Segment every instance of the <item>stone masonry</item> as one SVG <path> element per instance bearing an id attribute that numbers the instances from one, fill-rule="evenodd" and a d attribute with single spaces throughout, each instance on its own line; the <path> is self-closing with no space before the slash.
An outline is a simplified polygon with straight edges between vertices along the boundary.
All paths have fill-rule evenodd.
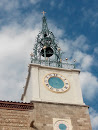
<path id="1" fill-rule="evenodd" d="M 38 102 L 34 102 L 33 100 L 34 106 L 33 113 L 31 113 L 31 121 L 33 116 L 34 123 L 34 127 L 35 126 L 37 130 L 53 130 L 53 118 L 61 118 L 66 119 L 64 118 L 69 118 L 71 119 L 72 127 L 73 127 L 72 130 L 92 130 L 90 122 L 90 119 L 88 110 L 88 106 L 82 105 L 81 106 L 77 105 L 62 104 L 52 103 Z"/>
<path id="2" fill-rule="evenodd" d="M 22 111 L 12 110 L 8 110 L 0 109 L 0 130 L 29 130 L 30 126 L 29 123 L 30 125 L 29 118 L 30 120 L 29 116 L 30 117 L 29 115 L 30 111 Z"/>
<path id="3" fill-rule="evenodd" d="M 69 118 L 71 121 L 72 126 L 72 130 L 92 130 L 91 126 L 90 121 L 88 110 L 88 106 L 83 105 L 79 105 L 63 104 L 52 103 L 32 101 L 32 103 L 33 105 L 22 103 L 25 107 L 25 109 L 22 108 L 22 106 L 20 110 L 20 108 L 15 109 L 17 105 L 17 103 L 15 104 L 14 102 L 14 106 L 9 108 L 6 106 L 0 109 L 0 130 L 53 130 L 53 118 L 60 118 L 64 119 Z M 27 104 L 30 108 L 26 109 Z M 20 105 L 21 106 L 21 102 Z M 18 104 L 19 106 L 19 103 Z"/>
<path id="4" fill-rule="evenodd" d="M 0 101 L 0 130 L 30 130 L 30 116 L 33 110 L 33 104 L 27 103 L 12 102 L 6 101 Z"/>

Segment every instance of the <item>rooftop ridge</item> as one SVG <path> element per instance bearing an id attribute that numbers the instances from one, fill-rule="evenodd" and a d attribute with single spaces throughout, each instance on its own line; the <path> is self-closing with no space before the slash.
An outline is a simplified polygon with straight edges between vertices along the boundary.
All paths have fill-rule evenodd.
<path id="1" fill-rule="evenodd" d="M 28 103 L 18 102 L 8 101 L 4 101 L 0 100 L 0 109 L 6 109 L 15 110 L 19 110 L 23 111 L 32 110 L 34 106 L 33 107 L 33 103 Z"/>

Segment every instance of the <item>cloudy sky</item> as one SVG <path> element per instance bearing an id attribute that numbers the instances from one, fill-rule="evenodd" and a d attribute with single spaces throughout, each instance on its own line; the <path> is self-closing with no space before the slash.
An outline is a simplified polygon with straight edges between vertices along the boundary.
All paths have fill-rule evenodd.
<path id="1" fill-rule="evenodd" d="M 59 43 L 59 45 L 65 53 L 65 57 L 68 57 L 68 59 L 76 59 L 76 64 L 77 68 L 81 70 L 80 78 L 84 101 L 86 104 L 90 106 L 89 110 L 92 124 L 93 130 L 98 130 L 98 72 L 98 0 L 73 0 L 58 0 L 0 0 L 0 100 L 20 101 L 21 95 L 23 92 L 23 88 L 25 84 L 25 80 L 27 76 L 28 65 L 30 62 L 30 54 L 32 50 L 37 35 L 41 29 L 42 11 L 47 12 L 46 15 L 49 28 L 55 35 Z"/>

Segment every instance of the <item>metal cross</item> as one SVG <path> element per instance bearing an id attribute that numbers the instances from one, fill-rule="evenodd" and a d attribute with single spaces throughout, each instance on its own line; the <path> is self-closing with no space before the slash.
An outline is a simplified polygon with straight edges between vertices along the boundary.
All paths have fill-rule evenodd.
<path id="1" fill-rule="evenodd" d="M 43 17 L 44 16 L 46 12 L 42 11 L 44 12 L 40 12 L 43 13 Z"/>

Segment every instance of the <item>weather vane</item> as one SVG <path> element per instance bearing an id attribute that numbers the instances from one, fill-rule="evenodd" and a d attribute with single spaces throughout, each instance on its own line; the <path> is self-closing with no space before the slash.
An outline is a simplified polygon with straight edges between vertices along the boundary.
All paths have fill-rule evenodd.
<path id="1" fill-rule="evenodd" d="M 44 16 L 46 12 L 42 11 L 44 12 L 40 12 L 43 13 L 43 17 Z"/>

